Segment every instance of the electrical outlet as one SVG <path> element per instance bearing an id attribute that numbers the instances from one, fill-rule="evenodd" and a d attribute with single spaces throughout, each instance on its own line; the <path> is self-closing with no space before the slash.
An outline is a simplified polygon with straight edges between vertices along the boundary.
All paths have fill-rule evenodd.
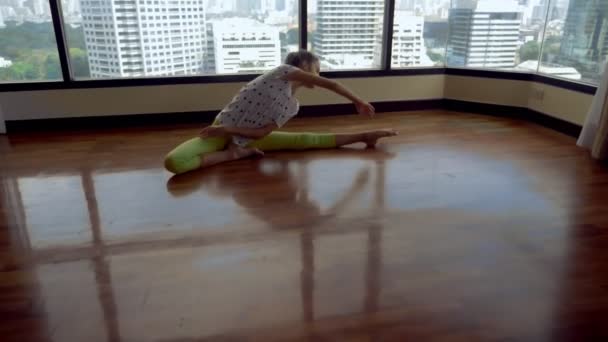
<path id="1" fill-rule="evenodd" d="M 543 101 L 544 99 L 545 94 L 544 89 L 541 89 L 537 88 L 532 90 L 532 94 L 531 94 L 533 99 L 539 101 Z"/>

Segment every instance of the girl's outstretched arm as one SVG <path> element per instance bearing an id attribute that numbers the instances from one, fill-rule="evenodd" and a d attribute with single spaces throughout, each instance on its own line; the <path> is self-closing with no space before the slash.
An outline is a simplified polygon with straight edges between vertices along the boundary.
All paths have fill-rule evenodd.
<path id="1" fill-rule="evenodd" d="M 316 75 L 312 73 L 301 70 L 296 70 L 282 77 L 288 81 L 299 82 L 309 87 L 318 86 L 332 91 L 348 99 L 354 103 L 359 114 L 370 116 L 375 116 L 375 110 L 372 105 L 357 96 L 351 91 L 339 83 L 330 79 Z"/>

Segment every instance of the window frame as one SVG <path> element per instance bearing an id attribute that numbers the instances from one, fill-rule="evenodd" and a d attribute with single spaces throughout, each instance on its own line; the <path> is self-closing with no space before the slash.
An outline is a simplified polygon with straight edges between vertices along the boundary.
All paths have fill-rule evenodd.
<path id="1" fill-rule="evenodd" d="M 77 80 L 73 77 L 64 27 L 64 21 L 61 0 L 49 0 L 52 21 L 57 47 L 61 69 L 62 80 L 52 81 L 36 81 L 0 83 L 0 92 L 66 89 L 79 89 L 171 85 L 246 82 L 258 77 L 259 73 L 218 74 L 187 76 L 158 76 L 127 78 L 118 78 Z M 594 94 L 597 88 L 595 84 L 540 73 L 539 71 L 517 71 L 483 68 L 467 68 L 451 67 L 446 64 L 442 66 L 425 67 L 391 68 L 394 15 L 396 0 L 385 0 L 381 54 L 382 65 L 377 69 L 325 71 L 320 74 L 330 78 L 352 78 L 427 75 L 436 75 L 440 74 L 518 80 L 525 80 L 542 83 L 590 94 Z M 299 42 L 300 49 L 308 49 L 308 0 L 298 0 L 298 20 Z"/>

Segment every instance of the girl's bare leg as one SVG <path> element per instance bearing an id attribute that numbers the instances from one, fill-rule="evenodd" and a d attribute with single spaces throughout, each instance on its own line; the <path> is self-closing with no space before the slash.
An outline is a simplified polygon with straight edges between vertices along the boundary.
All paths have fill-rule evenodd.
<path id="1" fill-rule="evenodd" d="M 237 145 L 233 144 L 229 144 L 225 150 L 215 152 L 203 155 L 203 161 L 201 165 L 201 168 L 210 166 L 225 162 L 241 159 L 252 156 L 262 156 L 265 154 L 263 152 L 256 148 L 241 147 Z"/>
<path id="2" fill-rule="evenodd" d="M 377 142 L 381 138 L 394 136 L 398 134 L 395 130 L 389 129 L 384 129 L 382 130 L 376 130 L 357 133 L 353 133 L 337 134 L 335 135 L 337 148 L 338 147 L 355 143 L 362 142 L 366 144 L 368 148 L 374 148 Z"/>

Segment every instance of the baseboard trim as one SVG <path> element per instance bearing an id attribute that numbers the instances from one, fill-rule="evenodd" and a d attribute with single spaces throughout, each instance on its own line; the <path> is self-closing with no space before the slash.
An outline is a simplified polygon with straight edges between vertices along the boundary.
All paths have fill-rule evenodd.
<path id="1" fill-rule="evenodd" d="M 203 124 L 212 122 L 218 111 L 202 111 L 198 112 L 182 112 L 151 114 L 141 114 L 85 117 L 59 118 L 5 121 L 8 133 L 39 131 L 62 131 L 96 129 L 123 128 L 142 126 L 153 126 L 187 124 Z M 442 109 L 455 111 L 514 118 L 533 122 L 571 136 L 576 137 L 580 134 L 581 126 L 523 107 L 501 105 L 449 99 L 430 99 L 426 100 L 400 101 L 386 101 L 372 103 L 378 112 L 414 111 L 419 110 Z M 299 117 L 318 117 L 353 114 L 355 110 L 352 104 L 332 104 L 324 105 L 301 106 Z"/>
<path id="2" fill-rule="evenodd" d="M 544 113 L 529 109 L 527 109 L 527 120 L 570 136 L 576 138 L 580 136 L 582 130 L 582 126 L 548 115 Z"/>
<path id="3" fill-rule="evenodd" d="M 212 122 L 213 118 L 217 115 L 218 111 L 199 111 L 195 112 L 180 112 L 149 114 L 137 114 L 119 115 L 97 116 L 59 118 L 16 120 L 6 121 L 7 131 L 11 133 L 38 131 L 63 131 L 118 128 L 129 128 L 139 126 L 156 126 L 173 124 L 177 125 L 181 124 L 204 123 Z"/>
<path id="4" fill-rule="evenodd" d="M 446 110 L 465 112 L 496 116 L 513 118 L 532 122 L 570 136 L 575 138 L 579 136 L 582 129 L 581 126 L 552 116 L 547 114 L 524 107 L 501 105 L 458 100 L 448 99 L 444 99 L 443 105 Z"/>

